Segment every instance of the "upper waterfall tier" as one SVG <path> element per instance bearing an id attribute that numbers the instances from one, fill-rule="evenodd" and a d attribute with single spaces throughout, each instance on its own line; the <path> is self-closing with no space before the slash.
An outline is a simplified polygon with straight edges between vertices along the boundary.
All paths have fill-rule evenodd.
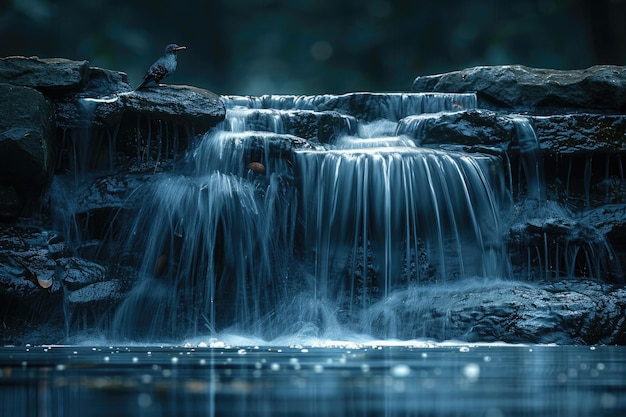
<path id="1" fill-rule="evenodd" d="M 477 102 L 476 95 L 472 93 L 376 93 L 364 92 L 339 95 L 326 94 L 309 96 L 297 95 L 266 95 L 258 97 L 244 96 L 227 96 L 222 98 L 227 108 L 232 108 L 237 106 L 258 109 L 293 110 L 333 111 L 353 116 L 361 121 L 372 121 L 378 119 L 387 119 L 397 121 L 409 115 L 447 111 L 454 111 L 477 108 Z"/>

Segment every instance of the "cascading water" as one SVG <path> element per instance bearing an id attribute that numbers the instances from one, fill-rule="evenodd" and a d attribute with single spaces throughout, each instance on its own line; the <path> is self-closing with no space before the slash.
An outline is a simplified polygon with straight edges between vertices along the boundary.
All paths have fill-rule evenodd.
<path id="1" fill-rule="evenodd" d="M 427 111 L 442 111 L 475 106 L 475 98 L 472 94 L 370 95 L 368 100 L 383 99 L 371 114 L 361 114 L 359 122 L 342 113 L 341 126 L 334 136 L 334 143 L 323 146 L 285 133 L 290 120 L 341 104 L 342 96 L 225 98 L 230 108 L 222 125 L 208 134 L 188 154 L 178 172 L 165 175 L 140 193 L 142 204 L 131 231 L 127 252 L 139 249 L 140 278 L 116 314 L 110 330 L 114 338 L 186 337 L 229 329 L 272 339 L 293 331 L 319 335 L 358 325 L 369 307 L 389 296 L 393 291 L 415 285 L 448 282 L 467 277 L 504 277 L 508 270 L 500 225 L 501 211 L 508 199 L 500 157 L 417 147 L 410 138 L 392 134 L 400 117 Z"/>

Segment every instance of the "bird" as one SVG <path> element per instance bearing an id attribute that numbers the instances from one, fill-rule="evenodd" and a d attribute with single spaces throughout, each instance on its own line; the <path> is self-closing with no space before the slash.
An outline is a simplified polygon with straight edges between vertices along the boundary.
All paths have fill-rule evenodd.
<path id="1" fill-rule="evenodd" d="M 176 70 L 177 64 L 177 52 L 186 49 L 186 47 L 175 44 L 168 44 L 165 48 L 164 55 L 158 59 L 155 63 L 151 65 L 144 77 L 143 82 L 135 89 L 138 90 L 144 87 L 149 83 L 153 81 L 160 86 L 160 81 L 164 78 L 172 74 Z"/>

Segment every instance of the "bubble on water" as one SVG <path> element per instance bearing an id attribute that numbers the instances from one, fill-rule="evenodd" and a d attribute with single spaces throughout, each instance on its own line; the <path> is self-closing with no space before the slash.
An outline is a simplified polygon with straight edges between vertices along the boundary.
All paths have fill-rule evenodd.
<path id="1" fill-rule="evenodd" d="M 208 346 L 206 342 L 200 342 L 198 345 L 199 348 L 206 348 Z"/>
<path id="2" fill-rule="evenodd" d="M 133 357 L 132 360 L 133 363 L 138 363 L 139 360 L 138 357 Z"/>
<path id="3" fill-rule="evenodd" d="M 173 364 L 177 364 L 179 359 L 176 357 L 172 357 L 171 359 L 171 363 Z"/>
<path id="4" fill-rule="evenodd" d="M 56 370 L 60 371 L 64 371 L 66 368 L 67 367 L 63 364 L 59 364 L 56 366 Z"/>
<path id="5" fill-rule="evenodd" d="M 600 371 L 604 370 L 605 368 L 605 364 L 603 363 L 599 363 L 596 365 L 596 369 Z"/>
<path id="6" fill-rule="evenodd" d="M 424 351 L 421 355 L 422 359 L 426 359 L 428 356 L 429 355 L 425 352 Z"/>
<path id="7" fill-rule="evenodd" d="M 108 362 L 110 361 L 110 357 L 108 356 L 106 356 L 103 358 L 104 362 Z"/>
<path id="8" fill-rule="evenodd" d="M 368 373 L 370 371 L 370 367 L 369 365 L 364 363 L 364 364 L 361 365 L 361 371 L 364 373 Z"/>
<path id="9" fill-rule="evenodd" d="M 325 370 L 324 369 L 323 365 L 319 364 L 315 364 L 313 367 L 314 372 L 317 373 L 321 373 Z"/>
<path id="10" fill-rule="evenodd" d="M 459 352 L 466 353 L 470 351 L 470 348 L 465 346 L 459 348 Z"/>
<path id="11" fill-rule="evenodd" d="M 617 399 L 615 395 L 611 393 L 607 392 L 603 393 L 600 399 L 601 406 L 604 408 L 613 408 L 615 407 L 617 403 Z"/>
<path id="12" fill-rule="evenodd" d="M 280 370 L 280 364 L 276 363 L 272 363 L 270 366 L 270 368 L 272 371 L 276 371 Z"/>
<path id="13" fill-rule="evenodd" d="M 400 364 L 393 366 L 390 371 L 390 374 L 394 377 L 407 377 L 411 372 L 411 371 L 410 367 L 404 364 Z"/>
<path id="14" fill-rule="evenodd" d="M 492 358 L 491 357 L 487 355 L 487 357 L 486 355 L 483 359 L 483 361 L 489 363 L 487 362 L 491 362 Z"/>
<path id="15" fill-rule="evenodd" d="M 244 355 L 247 354 L 247 351 L 244 349 L 240 349 L 236 352 L 240 355 Z"/>
<path id="16" fill-rule="evenodd" d="M 206 365 L 206 359 L 203 358 L 199 360 L 199 364 L 203 366 Z"/>
<path id="17" fill-rule="evenodd" d="M 476 382 L 478 379 L 480 375 L 480 368 L 478 364 L 472 363 L 468 363 L 470 364 L 465 365 L 463 369 L 463 374 L 466 379 L 470 382 Z"/>
<path id="18" fill-rule="evenodd" d="M 152 404 L 152 398 L 150 394 L 146 393 L 141 393 L 138 395 L 137 402 L 139 407 L 142 408 L 147 408 L 151 406 Z"/>

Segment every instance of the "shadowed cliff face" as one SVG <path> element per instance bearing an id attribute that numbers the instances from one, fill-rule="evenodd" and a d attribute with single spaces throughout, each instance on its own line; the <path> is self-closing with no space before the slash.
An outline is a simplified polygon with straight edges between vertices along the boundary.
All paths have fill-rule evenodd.
<path id="1" fill-rule="evenodd" d="M 83 61 L 6 58 L 0 60 L 0 74 L 7 97 L 27 98 L 19 107 L 4 99 L 1 139 L 11 170 L 1 186 L 0 303 L 5 343 L 34 338 L 38 341 L 69 340 L 91 331 L 116 340 L 158 341 L 235 331 L 270 340 L 293 335 L 324 337 L 350 332 L 385 338 L 423 338 L 546 343 L 624 343 L 624 214 L 623 67 L 598 66 L 582 71 L 539 70 L 526 67 L 479 67 L 415 80 L 416 92 L 301 95 L 221 96 L 190 86 L 165 86 L 131 92 L 125 74 L 92 67 Z M 34 165 L 46 175 L 28 177 Z"/>
<path id="2" fill-rule="evenodd" d="M 166 44 L 177 41 L 189 48 L 171 82 L 195 85 L 222 93 L 239 94 L 346 92 L 351 91 L 397 91 L 407 89 L 412 76 L 453 70 L 470 66 L 516 63 L 537 67 L 571 69 L 588 67 L 594 64 L 623 64 L 626 60 L 626 25 L 618 19 L 626 15 L 624 2 L 610 0 L 562 2 L 516 0 L 502 3 L 485 0 L 469 2 L 456 0 L 411 2 L 391 0 L 308 1 L 304 0 L 220 1 L 205 3 L 183 0 L 175 2 L 137 0 L 130 2 L 115 0 L 103 7 L 102 2 L 65 1 L 60 3 L 49 0 L 27 1 L 12 1 L 0 11 L 0 36 L 11 41 L 0 44 L 0 56 L 17 55 L 61 56 L 76 59 L 88 59 L 93 65 L 127 72 L 132 85 L 137 85 L 147 68 L 161 53 Z"/>

